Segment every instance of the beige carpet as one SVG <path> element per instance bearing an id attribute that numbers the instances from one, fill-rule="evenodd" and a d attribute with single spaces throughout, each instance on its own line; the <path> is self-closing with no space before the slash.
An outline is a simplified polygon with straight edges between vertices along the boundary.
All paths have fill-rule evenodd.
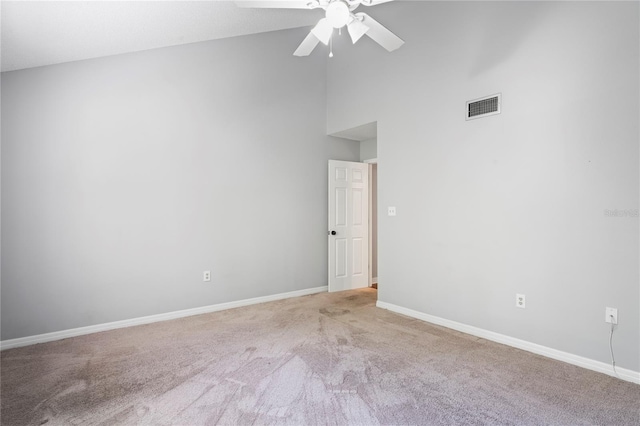
<path id="1" fill-rule="evenodd" d="M 640 386 L 375 308 L 376 290 L 366 289 L 348 292 L 308 296 L 160 323 L 111 331 L 5 351 L 1 355 L 1 391 L 2 425 L 129 425 L 272 424 L 285 425 L 346 424 L 373 425 L 377 424 L 466 425 L 483 424 L 640 425 Z"/>

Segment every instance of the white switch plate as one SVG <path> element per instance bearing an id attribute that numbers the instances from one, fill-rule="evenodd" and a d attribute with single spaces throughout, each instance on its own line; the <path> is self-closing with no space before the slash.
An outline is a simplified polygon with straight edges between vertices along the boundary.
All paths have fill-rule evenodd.
<path id="1" fill-rule="evenodd" d="M 618 324 L 618 312 L 617 308 L 606 307 L 605 312 L 605 322 L 609 323 Z M 613 318 L 610 317 L 613 316 Z"/>
<path id="2" fill-rule="evenodd" d="M 526 306 L 526 296 L 522 294 L 516 294 L 516 307 L 523 308 L 523 310 Z"/>
<path id="3" fill-rule="evenodd" d="M 396 207 L 394 206 L 389 206 L 388 209 L 388 216 L 396 216 Z"/>
<path id="4" fill-rule="evenodd" d="M 209 271 L 204 271 L 203 274 L 203 281 L 207 282 L 211 281 L 211 272 Z"/>

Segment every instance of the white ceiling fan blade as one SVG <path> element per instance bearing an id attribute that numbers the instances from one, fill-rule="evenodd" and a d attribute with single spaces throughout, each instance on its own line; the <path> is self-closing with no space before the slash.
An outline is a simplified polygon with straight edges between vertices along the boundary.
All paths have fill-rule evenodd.
<path id="1" fill-rule="evenodd" d="M 314 34 L 310 32 L 307 36 L 297 48 L 293 55 L 296 56 L 308 56 L 314 49 L 320 41 Z"/>
<path id="2" fill-rule="evenodd" d="M 361 4 L 365 6 L 374 6 L 380 4 L 390 2 L 394 0 L 361 0 L 360 3 Z"/>
<path id="3" fill-rule="evenodd" d="M 322 18 L 317 24 L 311 31 L 312 34 L 324 44 L 327 45 L 330 39 L 333 32 L 333 28 L 326 18 Z"/>
<path id="4" fill-rule="evenodd" d="M 404 44 L 404 41 L 397 36 L 381 24 L 379 23 L 368 15 L 364 13 L 357 13 L 356 16 L 361 19 L 363 24 L 370 28 L 366 33 L 367 35 L 383 47 L 390 52 L 396 50 Z"/>
<path id="5" fill-rule="evenodd" d="M 347 29 L 350 36 L 354 45 L 363 35 L 369 31 L 369 27 L 363 24 L 359 19 L 355 18 L 348 24 Z"/>
<path id="6" fill-rule="evenodd" d="M 282 8 L 305 9 L 312 9 L 320 6 L 317 0 L 236 0 L 235 2 L 238 7 L 245 8 Z"/>

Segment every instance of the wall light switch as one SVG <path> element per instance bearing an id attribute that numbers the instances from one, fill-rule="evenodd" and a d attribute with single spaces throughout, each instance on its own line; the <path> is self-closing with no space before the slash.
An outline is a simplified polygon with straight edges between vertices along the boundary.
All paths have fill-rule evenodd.
<path id="1" fill-rule="evenodd" d="M 396 207 L 394 206 L 389 206 L 388 209 L 388 216 L 396 216 Z"/>

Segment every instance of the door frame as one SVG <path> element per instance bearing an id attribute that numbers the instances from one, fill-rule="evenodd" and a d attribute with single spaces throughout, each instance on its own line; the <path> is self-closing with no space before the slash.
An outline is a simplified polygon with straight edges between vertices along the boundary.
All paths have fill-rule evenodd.
<path id="1" fill-rule="evenodd" d="M 369 164 L 368 169 L 369 167 L 369 189 L 368 187 L 369 195 L 369 213 L 368 224 L 369 242 L 368 277 L 368 286 L 372 287 L 374 283 L 374 278 L 376 278 L 375 282 L 377 285 L 377 277 L 373 277 L 373 237 L 372 239 L 373 231 L 373 222 L 372 218 L 373 206 L 373 183 L 372 174 L 373 164 L 378 164 L 378 158 L 371 158 L 373 159 L 364 160 L 361 162 Z M 376 174 L 376 180 L 377 178 L 377 172 Z"/>

